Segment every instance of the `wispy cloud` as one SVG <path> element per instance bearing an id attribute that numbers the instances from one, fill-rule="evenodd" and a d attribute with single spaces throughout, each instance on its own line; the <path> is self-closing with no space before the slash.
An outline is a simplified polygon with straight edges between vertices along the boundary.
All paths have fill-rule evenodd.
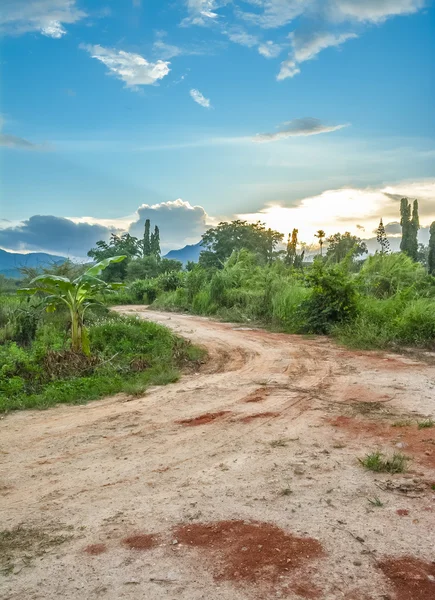
<path id="1" fill-rule="evenodd" d="M 355 20 L 365 22 L 379 23 L 391 17 L 396 16 L 411 14 L 420 10 L 427 4 L 427 0 L 330 0 L 330 11 L 335 19 L 348 20 Z"/>
<path id="2" fill-rule="evenodd" d="M 283 124 L 283 125 L 279 131 L 272 133 L 257 134 L 252 140 L 253 142 L 261 143 L 277 141 L 291 137 L 316 135 L 333 132 L 344 128 L 348 126 L 348 124 L 333 125 L 327 125 L 321 122 L 319 119 L 309 117 L 292 120 Z"/>
<path id="3" fill-rule="evenodd" d="M 331 47 L 338 47 L 347 41 L 358 37 L 355 33 L 344 33 L 338 34 L 327 32 L 313 32 L 307 35 L 296 32 L 292 32 L 289 36 L 293 47 L 292 51 L 289 55 L 288 59 L 282 62 L 280 70 L 277 76 L 278 81 L 294 76 L 300 72 L 299 64 L 314 59 L 321 51 Z"/>
<path id="4" fill-rule="evenodd" d="M 85 12 L 79 9 L 75 0 L 2 0 L 1 4 L 0 23 L 0 34 L 18 35 L 38 31 L 46 36 L 54 38 L 59 38 L 67 33 L 63 25 L 73 24 L 87 16 Z"/>
<path id="5" fill-rule="evenodd" d="M 25 139 L 14 135 L 2 133 L 4 123 L 4 119 L 0 115 L 0 146 L 11 148 L 19 149 L 32 150 L 36 150 L 42 147 L 29 141 Z"/>
<path id="6" fill-rule="evenodd" d="M 250 34 L 244 30 L 240 28 L 234 28 L 224 32 L 232 42 L 244 46 L 248 47 L 252 47 L 256 46 L 259 42 L 258 37 L 254 35 Z"/>
<path id="7" fill-rule="evenodd" d="M 182 21 L 182 26 L 195 25 L 205 25 L 209 22 L 217 19 L 218 15 L 215 11 L 217 9 L 221 6 L 226 4 L 228 0 L 186 0 L 187 9 L 188 9 L 189 16 Z"/>
<path id="8" fill-rule="evenodd" d="M 154 63 L 146 60 L 145 58 L 138 54 L 103 47 L 99 45 L 88 45 L 82 44 L 81 47 L 85 50 L 94 58 L 100 61 L 108 68 L 110 73 L 125 82 L 127 87 L 133 87 L 144 85 L 151 85 L 156 83 L 167 75 L 170 71 L 169 62 L 158 60 Z"/>
<path id="9" fill-rule="evenodd" d="M 199 90 L 195 89 L 191 89 L 190 91 L 190 95 L 194 101 L 205 108 L 211 108 L 211 104 L 210 100 L 205 97 Z"/>
<path id="10" fill-rule="evenodd" d="M 258 50 L 259 54 L 263 56 L 268 59 L 275 58 L 281 53 L 283 49 L 282 45 L 273 42 L 269 40 L 259 45 Z"/>

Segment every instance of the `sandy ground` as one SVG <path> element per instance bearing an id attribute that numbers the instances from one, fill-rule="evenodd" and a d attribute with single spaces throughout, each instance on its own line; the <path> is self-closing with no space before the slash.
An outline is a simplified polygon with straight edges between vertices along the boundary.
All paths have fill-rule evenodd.
<path id="1" fill-rule="evenodd" d="M 196 373 L 184 375 L 178 383 L 150 390 L 143 398 L 114 397 L 82 406 L 61 406 L 45 411 L 30 411 L 11 414 L 0 420 L 0 530 L 12 530 L 25 541 L 21 548 L 13 546 L 3 558 L 0 591 L 1 599 L 118 599 L 245 600 L 253 598 L 320 598 L 324 600 L 424 600 L 435 597 L 435 577 L 429 574 L 409 576 L 424 586 L 411 595 L 379 567 L 384 560 L 413 557 L 430 566 L 435 558 L 435 428 L 418 430 L 416 424 L 392 428 L 392 422 L 435 416 L 435 366 L 405 357 L 343 350 L 325 338 L 305 338 L 250 329 L 191 316 L 144 311 L 143 307 L 122 307 L 118 310 L 161 323 L 209 350 L 210 360 Z M 313 538 L 316 549 L 297 564 L 288 559 L 289 568 L 275 573 L 270 562 L 248 579 L 228 569 L 229 551 L 253 556 L 254 546 L 231 547 L 227 539 L 196 547 L 188 540 L 197 525 L 234 520 L 247 525 L 252 521 L 273 525 L 298 539 Z M 393 475 L 366 471 L 357 460 L 376 448 L 389 453 L 400 451 L 411 457 L 408 473 Z M 138 550 L 124 541 L 135 534 L 151 535 L 154 543 Z M 213 420 L 204 416 L 196 424 L 188 421 L 209 413 L 222 413 Z M 279 554 L 286 543 L 277 539 L 275 551 Z M 369 503 L 377 497 L 383 506 Z"/>

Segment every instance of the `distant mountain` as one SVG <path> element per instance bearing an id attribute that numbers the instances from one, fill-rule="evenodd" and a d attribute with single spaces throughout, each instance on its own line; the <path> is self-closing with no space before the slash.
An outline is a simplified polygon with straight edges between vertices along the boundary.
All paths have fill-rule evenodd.
<path id="1" fill-rule="evenodd" d="M 61 263 L 65 261 L 65 257 L 38 252 L 25 254 L 10 252 L 0 249 L 0 274 L 1 274 L 7 277 L 15 278 L 20 277 L 19 267 L 41 267 L 48 266 L 54 263 Z"/>
<path id="2" fill-rule="evenodd" d="M 163 258 L 173 259 L 181 261 L 185 265 L 189 261 L 198 262 L 199 255 L 202 250 L 201 242 L 196 243 L 198 244 L 192 245 L 187 245 L 183 248 L 177 250 L 173 250 L 167 253 Z"/>

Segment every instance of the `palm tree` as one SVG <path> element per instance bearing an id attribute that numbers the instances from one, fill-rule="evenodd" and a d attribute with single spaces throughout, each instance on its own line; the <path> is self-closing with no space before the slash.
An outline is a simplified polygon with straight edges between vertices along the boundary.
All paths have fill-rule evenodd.
<path id="1" fill-rule="evenodd" d="M 322 230 L 318 230 L 316 234 L 315 235 L 316 238 L 318 238 L 320 247 L 320 254 L 322 257 L 323 253 L 323 248 L 324 240 L 326 236 L 326 233 Z"/>

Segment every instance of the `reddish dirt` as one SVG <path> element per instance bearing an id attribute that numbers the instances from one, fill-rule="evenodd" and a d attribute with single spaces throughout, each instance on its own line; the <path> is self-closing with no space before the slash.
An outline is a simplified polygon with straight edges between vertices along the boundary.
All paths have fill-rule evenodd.
<path id="1" fill-rule="evenodd" d="M 379 568 L 390 581 L 395 591 L 395 595 L 396 600 L 433 600 L 435 597 L 435 562 L 429 563 L 412 557 L 395 558 L 386 559 L 378 563 Z"/>
<path id="2" fill-rule="evenodd" d="M 289 577 L 291 589 L 304 598 L 319 598 L 319 590 L 308 580 L 309 574 L 301 575 L 301 569 L 315 559 L 324 555 L 321 544 L 315 539 L 297 537 L 284 531 L 275 525 L 261 522 L 237 520 L 183 525 L 174 529 L 174 534 L 178 541 L 189 546 L 200 548 L 207 552 L 215 579 L 242 583 L 276 585 Z M 291 581 L 291 574 L 298 573 L 297 581 Z"/>
<path id="3" fill-rule="evenodd" d="M 256 390 L 242 399 L 242 402 L 249 403 L 255 403 L 262 402 L 271 393 L 269 389 L 262 387 L 261 387 Z"/>
<path id="4" fill-rule="evenodd" d="M 264 412 L 262 413 L 258 413 L 246 416 L 237 420 L 238 422 L 247 423 L 248 423 L 254 420 L 264 418 L 271 418 L 280 416 L 280 413 L 276 412 Z"/>
<path id="5" fill-rule="evenodd" d="M 157 539 L 155 535 L 151 534 L 137 534 L 126 537 L 121 541 L 127 546 L 132 549 L 139 550 L 147 550 L 151 549 L 157 545 Z"/>
<path id="6" fill-rule="evenodd" d="M 84 548 L 84 552 L 91 555 L 99 555 L 107 551 L 107 548 L 105 544 L 101 543 L 97 544 L 91 544 Z"/>
<path id="7" fill-rule="evenodd" d="M 396 512 L 399 516 L 408 516 L 409 514 L 409 510 L 405 509 L 397 509 Z"/>
<path id="8" fill-rule="evenodd" d="M 326 420 L 333 426 L 345 430 L 353 437 L 362 437 L 381 442 L 389 442 L 394 450 L 399 451 L 414 458 L 419 462 L 434 469 L 435 467 L 435 428 L 430 428 L 418 429 L 417 425 L 406 426 L 402 427 L 392 427 L 390 423 L 381 422 L 377 422 L 344 416 L 340 416 L 333 419 Z"/>
<path id="9" fill-rule="evenodd" d="M 197 417 L 176 421 L 176 423 L 186 426 L 198 426 L 207 424 L 212 422 L 230 413 L 232 411 L 220 411 L 213 413 L 206 413 Z"/>

